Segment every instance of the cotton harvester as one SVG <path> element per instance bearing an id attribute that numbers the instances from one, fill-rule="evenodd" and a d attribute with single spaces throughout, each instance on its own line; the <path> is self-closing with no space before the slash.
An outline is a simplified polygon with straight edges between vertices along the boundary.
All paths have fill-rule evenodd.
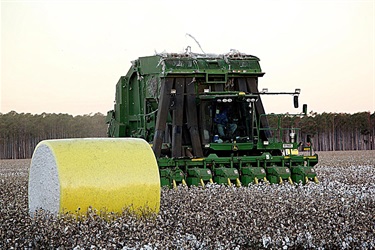
<path id="1" fill-rule="evenodd" d="M 293 95 L 294 107 L 298 108 L 299 88 L 292 92 L 269 92 L 265 89 L 258 91 L 258 78 L 263 76 L 257 57 L 236 52 L 223 55 L 198 54 L 188 52 L 180 54 L 159 54 L 134 60 L 128 74 L 121 77 L 117 83 L 114 109 L 107 113 L 108 136 L 117 138 L 60 140 L 42 142 L 35 151 L 30 172 L 29 193 L 38 192 L 45 189 L 36 176 L 41 175 L 46 171 L 47 161 L 52 162 L 53 170 L 50 177 L 45 177 L 57 191 L 48 198 L 29 195 L 30 211 L 49 204 L 38 200 L 49 200 L 57 196 L 59 201 L 52 210 L 58 212 L 91 206 L 120 212 L 123 207 L 130 205 L 138 207 L 146 205 L 158 211 L 160 199 L 160 186 L 194 185 L 203 187 L 208 183 L 242 186 L 260 182 L 273 183 L 306 183 L 311 180 L 318 182 L 314 168 L 318 161 L 318 156 L 312 153 L 312 146 L 309 137 L 305 138 L 297 126 L 298 118 L 307 114 L 307 107 L 304 103 L 302 111 L 294 115 L 288 114 L 266 114 L 261 95 L 284 94 Z M 298 154 L 303 140 L 302 147 L 309 152 L 303 154 Z M 112 198 L 119 204 L 112 206 Z"/>

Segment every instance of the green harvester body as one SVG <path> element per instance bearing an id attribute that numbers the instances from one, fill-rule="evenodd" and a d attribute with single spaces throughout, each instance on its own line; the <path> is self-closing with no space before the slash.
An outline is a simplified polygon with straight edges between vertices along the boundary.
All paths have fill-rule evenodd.
<path id="1" fill-rule="evenodd" d="M 295 127 L 295 117 L 306 115 L 306 111 L 295 115 L 288 115 L 290 122 L 285 124 L 285 115 L 266 114 L 261 99 L 262 94 L 273 94 L 258 90 L 258 78 L 263 76 L 258 57 L 237 53 L 222 55 L 212 55 L 188 53 L 180 54 L 161 54 L 139 58 L 133 62 L 127 74 L 121 77 L 117 83 L 114 109 L 107 113 L 108 137 L 131 137 L 142 138 L 150 143 L 158 163 L 162 186 L 172 187 L 181 184 L 203 186 L 210 182 L 229 185 L 245 186 L 260 181 L 279 183 L 286 181 L 298 183 L 305 183 L 311 180 L 317 181 L 314 167 L 318 161 L 318 156 L 310 150 L 307 155 L 298 152 L 303 136 L 299 128 Z M 219 128 L 215 116 L 224 110 L 225 109 L 229 118 L 224 126 L 225 134 Z M 273 93 L 277 94 L 290 94 L 294 96 L 295 104 L 299 93 L 296 88 L 295 92 Z M 230 123 L 237 124 L 230 132 Z M 310 141 L 308 147 L 312 148 Z"/>

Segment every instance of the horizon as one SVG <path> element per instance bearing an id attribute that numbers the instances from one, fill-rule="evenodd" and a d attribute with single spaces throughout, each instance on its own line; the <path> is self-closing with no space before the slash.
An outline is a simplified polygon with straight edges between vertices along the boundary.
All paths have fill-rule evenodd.
<path id="1" fill-rule="evenodd" d="M 36 113 L 26 112 L 18 112 L 15 110 L 11 110 L 11 111 L 4 113 L 0 112 L 0 115 L 4 115 L 14 112 L 18 114 L 29 114 L 34 115 L 51 114 L 55 114 L 59 115 L 60 114 L 64 115 L 79 116 L 93 116 L 97 114 L 99 114 L 104 116 L 108 115 L 106 113 L 98 112 L 93 112 L 82 114 L 61 113 L 57 113 L 51 112 L 53 113 L 47 112 Z M 312 112 L 314 116 L 315 114 L 319 115 L 324 113 L 329 114 L 347 114 L 352 115 L 360 113 L 368 113 L 371 115 L 375 114 L 375 111 L 359 111 L 351 113 L 345 112 L 319 112 L 311 111 L 309 112 L 308 112 L 307 116 L 310 116 Z M 275 114 L 285 115 L 290 114 L 292 113 L 277 113 Z M 273 114 L 271 113 L 265 113 L 268 114 Z"/>

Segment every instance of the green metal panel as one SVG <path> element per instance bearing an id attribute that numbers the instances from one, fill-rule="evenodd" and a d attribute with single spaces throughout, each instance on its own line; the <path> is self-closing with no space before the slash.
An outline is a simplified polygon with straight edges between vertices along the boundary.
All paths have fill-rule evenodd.
<path id="1" fill-rule="evenodd" d="M 159 63 L 161 59 L 161 57 L 159 56 L 148 56 L 146 57 L 140 57 L 139 60 L 139 67 L 138 69 L 140 74 L 143 75 L 152 74 L 161 73 L 162 69 L 162 65 Z"/>
<path id="2" fill-rule="evenodd" d="M 209 182 L 213 178 L 211 170 L 206 168 L 199 168 L 193 167 L 195 168 L 189 168 L 187 171 L 187 181 L 186 179 L 187 185 L 194 185 L 196 186 L 201 185 L 202 181 L 204 183 Z"/>
<path id="3" fill-rule="evenodd" d="M 250 184 L 255 182 L 256 179 L 261 180 L 263 180 L 266 176 L 266 171 L 261 167 L 244 167 L 242 168 L 241 169 L 241 181 L 242 185 L 246 186 Z"/>

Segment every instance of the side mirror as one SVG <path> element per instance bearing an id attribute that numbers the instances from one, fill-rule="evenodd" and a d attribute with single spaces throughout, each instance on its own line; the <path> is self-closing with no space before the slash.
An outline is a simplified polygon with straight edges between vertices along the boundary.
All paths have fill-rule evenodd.
<path id="1" fill-rule="evenodd" d="M 298 99 L 298 95 L 294 95 L 294 108 L 298 108 L 299 106 Z"/>
<path id="2" fill-rule="evenodd" d="M 307 135 L 307 141 L 306 139 L 307 143 L 311 143 L 311 135 Z"/>
<path id="3" fill-rule="evenodd" d="M 303 104 L 303 111 L 302 109 L 303 114 L 307 115 L 307 104 Z"/>

